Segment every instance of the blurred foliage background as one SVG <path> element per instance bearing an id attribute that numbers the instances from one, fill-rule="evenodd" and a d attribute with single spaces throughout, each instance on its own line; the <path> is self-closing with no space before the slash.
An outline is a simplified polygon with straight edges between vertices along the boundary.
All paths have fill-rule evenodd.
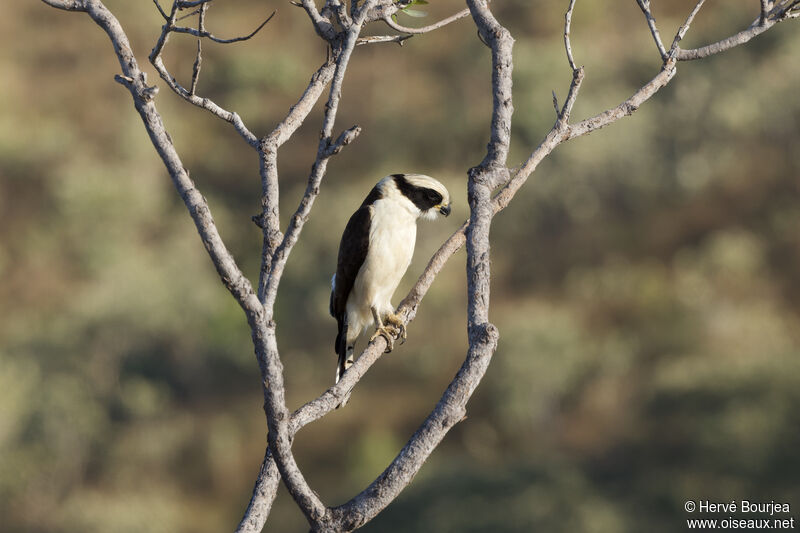
<path id="1" fill-rule="evenodd" d="M 501 331 L 501 345 L 463 423 L 454 428 L 407 491 L 365 530 L 375 532 L 673 531 L 684 528 L 684 499 L 787 501 L 800 507 L 800 187 L 799 25 L 788 21 L 742 47 L 701 62 L 680 64 L 677 78 L 630 119 L 556 149 L 493 226 L 493 320 Z M 11 2 L 0 24 L 0 530 L 40 532 L 231 531 L 246 506 L 266 443 L 259 376 L 243 314 L 222 287 L 125 91 L 111 79 L 119 68 L 106 37 L 86 16 L 58 12 L 38 2 Z M 398 302 L 437 245 L 466 217 L 465 171 L 483 158 L 490 114 L 489 55 L 468 19 L 405 44 L 358 47 L 345 86 L 339 128 L 358 123 L 365 129 L 358 141 L 334 159 L 280 292 L 277 321 L 291 409 L 319 394 L 333 381 L 335 323 L 326 313 L 329 285 L 341 228 L 374 182 L 389 172 L 420 171 L 440 178 L 454 193 L 454 217 L 421 225 L 415 260 L 397 295 Z M 466 352 L 463 251 L 444 269 L 411 325 L 408 342 L 374 366 L 345 408 L 300 432 L 293 446 L 301 466 L 326 503 L 342 503 L 372 480 L 398 451 L 451 380 Z M 207 43 L 199 91 L 240 114 L 256 134 L 266 133 L 296 99 L 326 52 L 301 10 L 281 1 L 231 0 L 212 7 L 208 27 L 220 37 L 244 34 L 276 7 L 278 16 L 252 41 L 228 46 Z M 259 211 L 258 159 L 228 125 L 183 102 L 163 87 L 156 101 L 186 166 L 209 201 L 224 238 L 251 279 L 257 279 L 260 234 L 249 218 Z M 659 70 L 658 56 L 636 2 L 579 1 L 573 22 L 573 49 L 588 75 L 573 115 L 588 117 L 626 98 Z M 507 0 L 492 6 L 515 37 L 515 128 L 511 164 L 522 161 L 554 122 L 551 89 L 563 100 L 571 76 L 562 47 L 564 2 Z M 321 116 L 316 112 L 280 154 L 283 214 L 290 213 L 299 199 L 316 149 Z M 683 44 L 700 45 L 743 29 L 757 15 L 758 1 L 708 3 Z M 152 82 L 158 78 L 145 59 L 161 28 L 156 10 L 148 1 L 110 0 Z M 176 76 L 188 81 L 196 41 L 173 35 L 165 55 Z M 266 531 L 305 531 L 304 519 L 281 491 Z M 676 1 L 653 6 L 665 37 L 673 33 L 694 2 Z M 463 7 L 460 2 L 430 1 L 428 23 Z"/>

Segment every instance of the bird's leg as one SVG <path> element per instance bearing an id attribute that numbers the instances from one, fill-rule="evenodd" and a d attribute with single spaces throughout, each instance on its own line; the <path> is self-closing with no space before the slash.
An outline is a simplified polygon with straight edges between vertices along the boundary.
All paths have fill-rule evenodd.
<path id="1" fill-rule="evenodd" d="M 393 331 L 386 327 L 381 319 L 380 315 L 376 308 L 372 306 L 371 311 L 377 328 L 375 334 L 370 339 L 371 342 L 380 335 L 386 339 L 387 345 L 385 353 L 389 353 L 393 350 L 394 342 L 394 338 L 397 330 Z M 390 326 L 394 329 L 394 326 Z"/>
<path id="2" fill-rule="evenodd" d="M 402 320 L 398 315 L 393 313 L 388 313 L 384 318 L 385 322 L 389 324 L 395 328 L 399 331 L 399 338 L 402 344 L 406 341 L 407 335 L 406 328 Z"/>

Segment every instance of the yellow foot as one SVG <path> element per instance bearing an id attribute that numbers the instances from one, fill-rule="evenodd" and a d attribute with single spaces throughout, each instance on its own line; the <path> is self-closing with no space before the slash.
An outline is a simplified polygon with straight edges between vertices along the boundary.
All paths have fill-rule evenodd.
<path id="1" fill-rule="evenodd" d="M 386 326 L 380 326 L 376 331 L 374 335 L 370 338 L 370 342 L 374 341 L 378 336 L 382 336 L 386 339 L 387 345 L 384 353 L 390 353 L 393 349 L 394 343 L 394 339 L 397 334 L 397 329 L 393 326 L 388 327 Z"/>
<path id="2" fill-rule="evenodd" d="M 399 332 L 399 338 L 402 344 L 406 341 L 407 337 L 406 327 L 403 323 L 402 319 L 396 314 L 390 313 L 385 317 L 384 322 L 396 328 Z"/>

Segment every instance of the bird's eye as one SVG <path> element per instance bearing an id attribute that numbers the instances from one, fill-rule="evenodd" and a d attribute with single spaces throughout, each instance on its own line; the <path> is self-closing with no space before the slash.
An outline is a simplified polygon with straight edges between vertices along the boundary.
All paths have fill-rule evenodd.
<path id="1" fill-rule="evenodd" d="M 428 200 L 434 203 L 439 203 L 442 199 L 441 195 L 437 192 L 431 190 L 427 190 L 429 191 L 426 191 L 426 196 Z"/>

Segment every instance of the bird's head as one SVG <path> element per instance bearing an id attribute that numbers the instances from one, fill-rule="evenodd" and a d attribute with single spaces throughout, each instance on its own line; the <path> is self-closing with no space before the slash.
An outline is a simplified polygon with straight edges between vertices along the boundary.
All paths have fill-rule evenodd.
<path id="1" fill-rule="evenodd" d="M 439 213 L 445 216 L 449 215 L 451 211 L 451 205 L 449 192 L 440 182 L 433 178 L 422 174 L 395 174 L 390 177 L 398 191 L 410 201 L 420 212 L 420 217 L 428 219 L 435 219 Z"/>

